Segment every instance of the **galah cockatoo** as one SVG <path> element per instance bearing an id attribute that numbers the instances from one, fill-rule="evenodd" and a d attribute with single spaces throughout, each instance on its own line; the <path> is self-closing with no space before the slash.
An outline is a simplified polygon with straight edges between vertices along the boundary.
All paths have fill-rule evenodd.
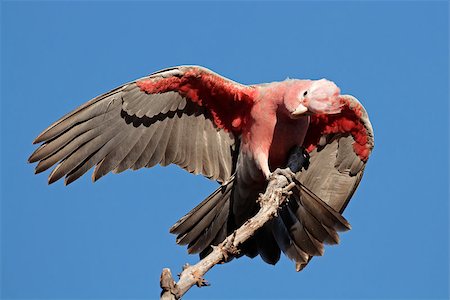
<path id="1" fill-rule="evenodd" d="M 148 76 L 123 85 L 93 99 L 61 118 L 41 133 L 33 143 L 43 143 L 29 158 L 29 162 L 38 162 L 35 173 L 40 173 L 56 164 L 47 181 L 51 184 L 64 176 L 67 185 L 95 166 L 92 177 L 94 181 L 111 171 L 118 173 L 128 169 L 134 170 L 159 164 L 165 166 L 173 163 L 194 174 L 200 174 L 219 182 L 221 186 L 171 228 L 172 233 L 178 234 L 177 243 L 188 246 L 188 251 L 205 256 L 211 249 L 211 245 L 217 245 L 259 210 L 258 195 L 265 190 L 271 173 L 286 166 L 292 147 L 303 147 L 305 163 L 296 177 L 301 184 L 288 202 L 281 208 L 277 217 L 264 225 L 242 247 L 240 254 L 254 257 L 259 254 L 266 263 L 275 264 L 279 259 L 281 250 L 295 262 L 298 272 L 308 263 L 312 256 L 323 255 L 323 243 L 336 244 L 340 240 L 336 232 L 351 228 L 341 214 L 359 184 L 367 161 L 374 145 L 372 128 L 365 109 L 354 97 L 340 94 L 339 88 L 332 82 L 325 79 L 315 80 L 289 80 L 264 84 L 243 85 L 223 77 L 203 67 L 195 66 L 180 66 L 159 71 Z"/>

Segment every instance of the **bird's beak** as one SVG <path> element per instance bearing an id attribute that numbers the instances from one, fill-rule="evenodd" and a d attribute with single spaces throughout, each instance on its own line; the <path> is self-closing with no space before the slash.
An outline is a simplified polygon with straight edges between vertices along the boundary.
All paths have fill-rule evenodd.
<path id="1" fill-rule="evenodd" d="M 308 108 L 302 104 L 299 104 L 297 108 L 290 114 L 295 117 L 299 117 L 306 113 L 308 110 Z"/>

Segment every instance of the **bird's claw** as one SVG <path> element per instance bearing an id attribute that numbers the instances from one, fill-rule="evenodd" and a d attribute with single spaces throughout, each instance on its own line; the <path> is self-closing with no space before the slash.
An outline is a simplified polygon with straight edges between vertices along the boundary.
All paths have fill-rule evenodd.
<path id="1" fill-rule="evenodd" d="M 285 177 L 288 181 L 288 183 L 290 183 L 294 182 L 295 177 L 295 173 L 289 168 L 283 168 L 285 169 L 277 168 L 273 173 L 272 171 L 271 177 L 278 175 L 281 175 Z"/>
<path id="2" fill-rule="evenodd" d="M 236 246 L 234 243 L 236 234 L 236 232 L 235 231 L 229 240 L 228 238 L 225 247 L 226 251 L 224 253 L 224 258 L 226 262 L 228 261 L 235 256 L 239 255 L 240 251 Z"/>
<path id="3" fill-rule="evenodd" d="M 193 272 L 192 274 L 196 282 L 197 287 L 210 286 L 210 283 L 199 274 L 197 272 Z"/>

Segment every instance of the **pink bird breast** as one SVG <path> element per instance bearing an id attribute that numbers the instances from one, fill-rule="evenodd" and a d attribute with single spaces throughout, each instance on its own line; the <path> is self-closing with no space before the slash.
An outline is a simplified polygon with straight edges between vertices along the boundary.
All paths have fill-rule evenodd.
<path id="1" fill-rule="evenodd" d="M 324 113 L 331 114 L 340 113 L 342 105 L 339 100 L 340 90 L 334 82 L 324 79 L 319 79 L 321 80 L 314 81 L 308 91 L 307 100 L 307 104 L 310 111 L 314 113 Z"/>

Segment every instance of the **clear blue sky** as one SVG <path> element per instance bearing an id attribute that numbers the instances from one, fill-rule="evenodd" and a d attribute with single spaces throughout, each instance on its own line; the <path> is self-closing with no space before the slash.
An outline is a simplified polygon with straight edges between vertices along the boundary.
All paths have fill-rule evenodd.
<path id="1" fill-rule="evenodd" d="M 89 174 L 66 188 L 61 181 L 48 187 L 46 175 L 33 176 L 34 166 L 25 162 L 35 148 L 31 143 L 37 134 L 62 115 L 93 97 L 119 85 L 165 67 L 181 64 L 200 64 L 244 84 L 283 80 L 287 77 L 316 79 L 325 77 L 336 82 L 342 91 L 358 97 L 369 112 L 375 131 L 376 147 L 367 167 L 363 181 L 344 215 L 354 228 L 343 235 L 340 246 L 327 247 L 324 257 L 315 258 L 304 271 L 296 274 L 293 264 L 285 257 L 274 267 L 255 259 L 242 258 L 215 268 L 206 276 L 212 287 L 191 290 L 185 299 L 240 298 L 447 298 L 449 277 L 448 168 L 449 164 L 448 77 L 449 58 L 448 1 L 278 2 L 110 2 L 2 1 L 1 7 L 1 289 L 3 298 L 66 299 L 156 298 L 159 294 L 159 275 L 163 267 L 170 267 L 175 275 L 184 263 L 197 261 L 197 256 L 189 256 L 168 232 L 169 227 L 215 188 L 215 183 L 173 167 L 148 169 L 107 176 L 92 185 Z"/>

